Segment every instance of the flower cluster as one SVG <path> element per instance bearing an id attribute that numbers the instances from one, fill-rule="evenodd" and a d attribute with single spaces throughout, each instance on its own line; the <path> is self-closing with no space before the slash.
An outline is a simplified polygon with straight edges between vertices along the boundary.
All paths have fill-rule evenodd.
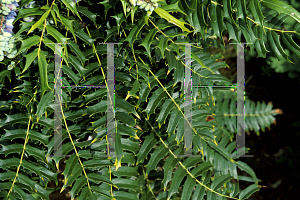
<path id="1" fill-rule="evenodd" d="M 0 29 L 0 60 L 1 62 L 4 58 L 4 54 L 8 58 L 12 58 L 16 55 L 17 51 L 16 46 L 15 48 L 14 38 L 12 37 L 13 31 L 12 33 L 13 25 L 13 21 L 14 21 L 16 16 L 17 16 L 16 12 L 18 11 L 17 8 L 19 6 L 18 3 L 21 0 L 1 0 L 0 9 L 0 18 L 1 22 Z"/>
<path id="2" fill-rule="evenodd" d="M 143 10 L 147 11 L 147 15 L 149 16 L 151 15 L 153 10 L 158 7 L 158 3 L 156 3 L 160 0 L 129 0 L 129 1 L 131 5 L 131 6 L 136 7 L 134 6 L 139 6 L 139 9 L 145 9 Z M 127 8 L 127 12 L 128 12 L 133 8 L 129 7 L 131 8 Z"/>

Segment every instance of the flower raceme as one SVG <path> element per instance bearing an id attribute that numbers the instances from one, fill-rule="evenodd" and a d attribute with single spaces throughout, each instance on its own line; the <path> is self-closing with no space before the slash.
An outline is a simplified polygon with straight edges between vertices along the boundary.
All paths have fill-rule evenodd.
<path id="1" fill-rule="evenodd" d="M 0 32 L 0 60 L 1 62 L 4 58 L 5 55 L 8 58 L 12 58 L 16 55 L 17 51 L 15 45 L 13 35 L 13 20 L 14 22 L 16 15 L 17 17 L 17 7 L 20 5 L 17 3 L 21 1 L 19 0 L 1 0 L 1 7 L 0 12 L 2 15 L 1 24 L 2 24 Z"/>
<path id="2" fill-rule="evenodd" d="M 147 11 L 147 15 L 150 16 L 152 13 L 154 9 L 158 7 L 158 3 L 156 3 L 160 0 L 129 0 L 129 2 L 131 5 L 132 7 L 131 7 L 127 8 L 127 12 L 129 12 L 132 8 L 133 7 L 138 6 L 139 6 L 139 9 L 145 9 L 143 10 Z"/>

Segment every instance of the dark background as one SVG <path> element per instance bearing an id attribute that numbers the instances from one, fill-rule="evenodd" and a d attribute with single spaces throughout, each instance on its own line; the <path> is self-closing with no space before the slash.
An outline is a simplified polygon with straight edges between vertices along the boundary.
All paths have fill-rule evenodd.
<path id="1" fill-rule="evenodd" d="M 270 62 L 271 53 L 267 53 L 267 58 L 259 58 L 255 55 L 251 55 L 248 46 L 245 52 L 245 77 L 246 85 L 245 89 L 247 98 L 254 102 L 263 101 L 267 103 L 271 101 L 274 109 L 278 108 L 282 110 L 283 114 L 275 116 L 276 122 L 270 126 L 270 131 L 266 128 L 265 132 L 260 131 L 259 136 L 253 131 L 246 135 L 246 147 L 250 149 L 249 155 L 254 155 L 254 157 L 246 158 L 240 158 L 240 160 L 246 162 L 254 171 L 258 178 L 263 181 L 258 183 L 263 186 L 260 190 L 252 195 L 248 200 L 259 200 L 264 199 L 269 200 L 287 200 L 300 199 L 296 195 L 296 191 L 300 177 L 300 173 L 298 169 L 300 168 L 300 150 L 298 142 L 300 138 L 300 118 L 299 114 L 300 108 L 300 95 L 297 94 L 300 92 L 300 73 L 289 68 L 283 73 L 278 73 L 271 67 L 278 64 L 278 60 L 272 61 L 276 63 Z M 224 60 L 231 67 L 220 70 L 221 74 L 236 82 L 236 50 L 229 45 L 225 47 L 227 50 L 221 53 L 225 56 Z M 252 184 L 241 180 L 240 187 L 243 189 Z M 299 67 L 300 59 L 293 57 L 294 67 Z M 290 64 L 283 62 L 282 66 L 283 68 Z M 295 39 L 296 44 L 300 44 L 300 40 Z M 226 42 L 226 35 L 224 39 Z"/>

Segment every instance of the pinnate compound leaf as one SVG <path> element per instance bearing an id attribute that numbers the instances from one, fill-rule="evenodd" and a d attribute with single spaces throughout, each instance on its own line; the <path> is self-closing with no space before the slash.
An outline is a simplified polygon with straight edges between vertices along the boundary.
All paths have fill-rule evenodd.
<path id="1" fill-rule="evenodd" d="M 274 10 L 275 10 L 279 13 L 283 13 L 284 14 L 289 15 L 293 18 L 299 23 L 300 23 L 300 13 L 294 8 L 292 6 L 285 3 L 279 0 L 262 0 L 260 1 L 262 5 Z"/>

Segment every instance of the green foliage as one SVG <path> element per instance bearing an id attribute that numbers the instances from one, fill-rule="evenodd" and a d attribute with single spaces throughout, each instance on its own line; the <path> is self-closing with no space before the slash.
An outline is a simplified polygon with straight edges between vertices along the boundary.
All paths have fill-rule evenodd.
<path id="1" fill-rule="evenodd" d="M 290 63 L 286 60 L 278 60 L 275 56 L 267 56 L 265 66 L 261 67 L 266 75 L 271 76 L 271 72 L 274 71 L 277 73 L 286 73 L 292 79 L 299 77 L 299 69 L 295 63 L 299 63 L 299 47 L 291 37 L 287 32 L 283 32 L 281 36 L 282 42 L 286 48 L 284 50 L 289 56 Z M 294 30 L 296 41 L 299 41 L 300 37 L 299 36 L 299 23 L 292 18 L 284 14 L 281 14 L 280 19 L 274 26 L 276 29 L 289 30 Z M 282 2 L 292 5 L 298 12 L 300 8 L 300 4 L 293 0 L 285 0 Z M 272 12 L 269 18 L 277 16 L 277 12 Z M 253 55 L 247 54 L 246 53 L 246 57 L 253 57 L 257 56 L 255 52 Z"/>
<path id="2" fill-rule="evenodd" d="M 11 60 L 19 62 L 12 68 L 6 69 L 3 65 L 0 73 L 1 91 L 2 96 L 9 94 L 12 99 L 1 101 L 0 128 L 0 169 L 0 198 L 5 199 L 50 199 L 49 195 L 57 191 L 61 192 L 70 188 L 70 195 L 72 199 L 210 199 L 246 199 L 261 187 L 254 171 L 244 162 L 238 161 L 235 138 L 236 128 L 235 93 L 231 91 L 217 91 L 211 87 L 193 87 L 192 92 L 192 101 L 187 102 L 184 97 L 185 57 L 185 46 L 177 43 L 201 43 L 191 47 L 191 65 L 193 85 L 212 86 L 233 85 L 231 81 L 220 74 L 218 70 L 227 66 L 225 62 L 217 62 L 222 58 L 221 54 L 212 55 L 207 52 L 209 46 L 224 48 L 223 34 L 227 31 L 232 42 L 242 42 L 242 34 L 251 50 L 256 52 L 259 57 L 266 57 L 266 53 L 270 51 L 280 60 L 289 60 L 281 43 L 299 57 L 299 47 L 287 33 L 276 28 L 282 24 L 285 17 L 291 17 L 298 22 L 300 14 L 294 9 L 276 0 L 247 1 L 243 0 L 204 1 L 198 0 L 185 1 L 181 0 L 157 1 L 158 6 L 151 15 L 142 9 L 132 8 L 130 12 L 125 12 L 130 2 L 113 0 L 96 3 L 90 1 L 77 3 L 71 0 L 37 2 L 35 8 L 21 8 L 16 19 L 21 25 L 15 36 L 19 39 L 17 56 Z M 107 85 L 107 46 L 98 42 L 113 43 L 123 43 L 115 46 L 115 112 L 116 127 L 115 144 L 116 152 L 122 157 L 109 157 L 106 150 L 108 140 L 106 136 L 107 96 L 106 89 L 79 87 L 66 87 L 62 89 L 62 124 L 62 154 L 71 157 L 51 157 L 54 153 L 54 117 L 55 106 L 53 96 L 55 92 L 54 87 L 54 75 L 54 43 L 62 43 L 62 86 Z M 246 130 L 260 131 L 272 124 L 279 110 L 272 110 L 272 104 L 256 103 L 246 100 Z M 183 154 L 184 132 L 184 123 L 188 116 L 184 116 L 184 108 L 188 105 L 192 106 L 192 153 L 200 157 L 178 157 Z M 241 191 L 239 181 L 246 181 L 252 184 Z M 34 22 L 23 22 L 22 17 L 37 16 Z M 63 186 L 59 187 L 57 174 L 63 173 Z M 249 176 L 240 176 L 238 169 L 246 172 Z M 266 50 L 266 44 L 270 45 L 270 49 Z M 279 11 L 278 5 L 285 9 Z M 29 2 L 22 1 L 21 6 Z M 294 29 L 293 34 L 300 34 Z M 210 115 L 214 120 L 207 120 Z"/>

